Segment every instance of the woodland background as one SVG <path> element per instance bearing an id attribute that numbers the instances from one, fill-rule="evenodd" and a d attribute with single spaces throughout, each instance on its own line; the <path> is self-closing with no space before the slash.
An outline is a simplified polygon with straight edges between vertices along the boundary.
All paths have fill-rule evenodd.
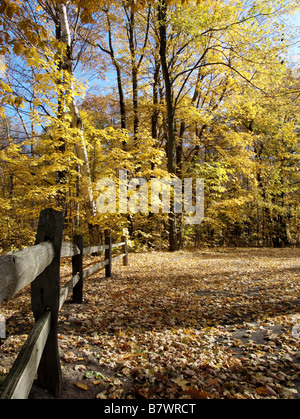
<path id="1" fill-rule="evenodd" d="M 70 238 L 77 233 L 85 234 L 85 242 L 100 243 L 107 228 L 116 240 L 125 232 L 129 235 L 131 248 L 135 250 L 177 248 L 191 245 L 262 246 L 275 247 L 298 246 L 300 242 L 299 169 L 300 144 L 299 129 L 299 71 L 289 63 L 289 54 L 299 41 L 299 27 L 291 26 L 290 15 L 300 9 L 299 3 L 293 0 L 160 1 L 132 0 L 114 1 L 2 0 L 0 6 L 0 53 L 2 58 L 0 88 L 1 121 L 0 128 L 0 250 L 4 252 L 32 244 L 34 240 L 39 212 L 47 206 L 63 210 L 66 217 L 65 236 Z M 154 177 L 205 178 L 205 217 L 202 224 L 193 226 L 184 224 L 184 214 L 99 214 L 95 211 L 98 179 L 110 177 L 117 182 L 120 169 L 127 169 L 129 177 L 142 177 L 148 180 Z M 97 80 L 96 87 L 89 89 L 92 80 Z"/>

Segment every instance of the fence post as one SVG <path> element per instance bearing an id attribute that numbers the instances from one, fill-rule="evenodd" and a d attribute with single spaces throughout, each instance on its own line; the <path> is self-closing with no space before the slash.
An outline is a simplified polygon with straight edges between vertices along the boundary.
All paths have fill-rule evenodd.
<path id="1" fill-rule="evenodd" d="M 126 254 L 125 255 L 123 258 L 123 266 L 128 266 L 128 253 L 127 238 L 124 234 L 121 239 L 123 243 L 124 241 L 125 243 L 122 248 L 122 253 Z"/>
<path id="2" fill-rule="evenodd" d="M 112 240 L 109 232 L 106 231 L 105 234 L 105 245 L 109 247 L 105 251 L 105 260 L 108 260 L 108 264 L 106 265 L 105 266 L 105 276 L 107 277 L 111 277 L 112 271 Z"/>
<path id="3" fill-rule="evenodd" d="M 60 257 L 64 220 L 63 213 L 50 209 L 45 209 L 40 215 L 38 228 L 36 238 L 36 244 L 48 241 L 52 242 L 54 250 L 54 257 L 52 263 L 31 283 L 31 301 L 33 313 L 36 321 L 47 311 L 51 311 L 51 327 L 41 359 L 38 370 L 38 385 L 47 390 L 56 396 L 59 395 L 61 388 L 61 370 L 58 346 L 57 331 L 58 318 L 60 294 Z"/>
<path id="4" fill-rule="evenodd" d="M 82 304 L 83 300 L 83 238 L 81 235 L 77 235 L 73 237 L 73 242 L 79 249 L 81 254 L 75 255 L 72 258 L 72 275 L 74 276 L 78 273 L 80 278 L 78 282 L 73 289 L 73 303 L 80 304 Z"/>

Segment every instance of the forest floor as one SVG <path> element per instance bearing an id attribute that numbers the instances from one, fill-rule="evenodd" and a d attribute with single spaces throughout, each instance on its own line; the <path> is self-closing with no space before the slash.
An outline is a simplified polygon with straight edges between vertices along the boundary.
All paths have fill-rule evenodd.
<path id="1" fill-rule="evenodd" d="M 300 249 L 220 249 L 210 250 L 182 251 L 172 253 L 156 253 L 130 254 L 128 267 L 123 267 L 121 261 L 113 265 L 113 278 L 105 279 L 103 270 L 85 281 L 83 305 L 72 304 L 67 300 L 60 313 L 59 336 L 63 381 L 62 398 L 90 398 L 117 399 L 121 398 L 168 399 L 184 398 L 197 399 L 213 398 L 254 399 L 268 398 L 279 399 L 300 398 L 300 268 L 299 263 Z M 0 342 L 0 384 L 5 376 L 33 324 L 28 288 L 22 292 L 13 301 L 1 305 L 1 312 L 7 319 L 8 338 Z M 50 395 L 34 386 L 30 398 L 50 398 Z M 62 271 L 68 270 L 68 265 L 64 265 Z"/>

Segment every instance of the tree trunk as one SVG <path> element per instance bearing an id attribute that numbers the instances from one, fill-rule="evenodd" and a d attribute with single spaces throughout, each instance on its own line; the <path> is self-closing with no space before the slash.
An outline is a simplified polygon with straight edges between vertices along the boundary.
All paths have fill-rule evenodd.
<path id="1" fill-rule="evenodd" d="M 87 199 L 88 204 L 87 207 L 87 216 L 90 218 L 96 215 L 96 206 L 93 195 L 91 177 L 89 162 L 84 136 L 83 123 L 79 113 L 78 107 L 77 107 L 74 95 L 73 96 L 69 108 L 70 114 L 72 118 L 71 124 L 72 128 L 78 128 L 80 132 L 80 142 L 76 144 L 76 150 L 78 158 L 83 162 L 81 168 L 82 174 L 86 181 L 82 183 L 82 190 Z M 57 4 L 57 8 L 61 32 L 60 35 L 60 39 L 67 47 L 67 54 L 65 58 L 64 67 L 72 77 L 73 74 L 72 51 L 70 29 L 67 14 L 66 4 Z M 73 86 L 71 86 L 71 90 L 73 90 Z"/>
<path id="2" fill-rule="evenodd" d="M 131 5 L 131 9 L 129 25 L 129 44 L 131 56 L 131 64 L 132 84 L 133 106 L 133 129 L 135 142 L 138 131 L 139 120 L 138 115 L 138 83 L 137 78 L 138 74 L 138 70 L 136 62 L 135 44 L 134 37 L 135 15 L 133 8 Z"/>
<path id="3" fill-rule="evenodd" d="M 131 56 L 131 75 L 133 108 L 133 127 L 134 143 L 136 148 L 139 146 L 138 141 L 139 119 L 138 108 L 138 65 L 136 61 L 135 35 L 134 30 L 135 32 L 135 14 L 134 10 L 135 6 L 131 4 L 131 9 L 129 23 L 129 44 Z M 136 165 L 135 172 L 138 173 L 141 169 L 142 162 L 138 161 Z"/>
<path id="4" fill-rule="evenodd" d="M 159 112 L 158 108 L 159 98 L 159 80 L 160 66 L 159 53 L 158 48 L 159 50 L 159 45 L 157 44 L 155 48 L 155 67 L 154 71 L 153 90 L 153 109 L 151 123 L 152 138 L 156 140 L 157 140 L 158 136 L 158 122 Z"/>
<path id="5" fill-rule="evenodd" d="M 112 39 L 111 27 L 110 18 L 107 10 L 106 16 L 107 16 L 108 29 L 109 45 L 109 50 L 104 49 L 100 45 L 100 49 L 110 55 L 112 62 L 116 70 L 117 75 L 117 79 L 119 98 L 120 111 L 121 123 L 121 127 L 122 129 L 126 129 L 126 110 L 124 94 L 123 88 L 122 81 L 121 67 L 117 60 L 115 56 Z M 126 144 L 127 143 L 124 144 L 124 148 Z"/>
<path id="6" fill-rule="evenodd" d="M 119 96 L 120 111 L 121 121 L 121 128 L 125 130 L 126 128 L 126 109 L 124 96 L 122 82 L 121 74 L 121 70 L 119 65 L 117 65 L 115 66 L 117 73 L 118 88 Z M 126 146 L 126 143 L 123 143 L 124 147 Z"/>
<path id="7" fill-rule="evenodd" d="M 167 121 L 168 135 L 167 150 L 168 172 L 174 176 L 176 173 L 176 151 L 175 128 L 175 124 L 173 100 L 172 82 L 171 81 L 167 60 L 167 37 L 166 33 L 167 21 L 167 5 L 165 0 L 162 0 L 158 7 L 159 30 L 160 38 L 160 54 L 162 70 L 165 86 L 165 92 L 167 111 Z M 174 211 L 174 202 L 172 201 L 170 206 L 169 223 L 169 250 L 174 251 L 178 249 L 177 238 L 176 217 Z"/>

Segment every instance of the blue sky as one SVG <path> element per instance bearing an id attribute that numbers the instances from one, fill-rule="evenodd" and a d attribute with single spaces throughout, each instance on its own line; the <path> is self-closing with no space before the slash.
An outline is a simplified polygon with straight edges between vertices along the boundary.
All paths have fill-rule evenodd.
<path id="1" fill-rule="evenodd" d="M 291 19 L 291 24 L 297 26 L 298 28 L 298 34 L 297 39 L 295 45 L 292 46 L 289 51 L 289 55 L 287 58 L 289 62 L 292 69 L 292 74 L 294 74 L 294 77 L 299 78 L 300 74 L 299 70 L 300 68 L 300 11 L 297 12 L 297 13 L 292 16 L 291 15 L 290 21 Z"/>
<path id="2" fill-rule="evenodd" d="M 300 26 L 300 11 L 298 11 L 293 17 L 293 19 L 295 19 L 297 25 Z"/>
<path id="3" fill-rule="evenodd" d="M 289 56 L 287 59 L 292 67 L 300 68 L 300 10 L 290 17 L 291 24 L 298 27 L 298 42 L 291 49 L 290 47 Z M 88 82 L 89 87 L 92 91 L 94 87 L 95 90 L 103 94 L 107 93 L 107 92 L 112 90 L 112 85 L 111 80 L 112 78 L 114 84 L 115 79 L 116 75 L 114 70 L 112 70 L 107 73 L 106 77 L 106 81 L 100 80 L 93 73 L 93 76 Z M 85 76 L 88 77 L 88 75 Z"/>
<path id="4" fill-rule="evenodd" d="M 298 11 L 298 12 L 290 17 L 291 24 L 298 26 L 298 31 L 299 35 L 298 37 L 298 41 L 290 50 L 289 56 L 288 60 L 289 60 L 292 66 L 296 66 L 296 67 L 300 66 L 300 11 Z M 108 83 L 102 82 L 104 81 L 100 82 L 96 77 L 96 81 L 95 78 L 95 74 L 93 78 L 89 80 L 89 85 L 90 89 L 93 85 L 96 86 L 105 86 L 105 90 L 107 91 L 107 87 L 108 87 L 106 84 L 110 85 L 109 80 L 108 81 Z M 2 56 L 0 56 L 0 78 L 2 74 L 3 76 L 3 72 L 5 69 L 4 61 Z M 111 77 L 109 76 L 114 77 L 114 72 L 110 72 L 112 73 L 108 75 L 108 80 Z"/>
<path id="5" fill-rule="evenodd" d="M 300 54 L 300 12 L 299 10 L 296 14 L 292 15 L 290 19 L 292 24 L 296 26 L 298 26 L 298 35 L 299 33 L 298 40 L 298 45 L 295 46 L 295 50 L 296 48 Z"/>

